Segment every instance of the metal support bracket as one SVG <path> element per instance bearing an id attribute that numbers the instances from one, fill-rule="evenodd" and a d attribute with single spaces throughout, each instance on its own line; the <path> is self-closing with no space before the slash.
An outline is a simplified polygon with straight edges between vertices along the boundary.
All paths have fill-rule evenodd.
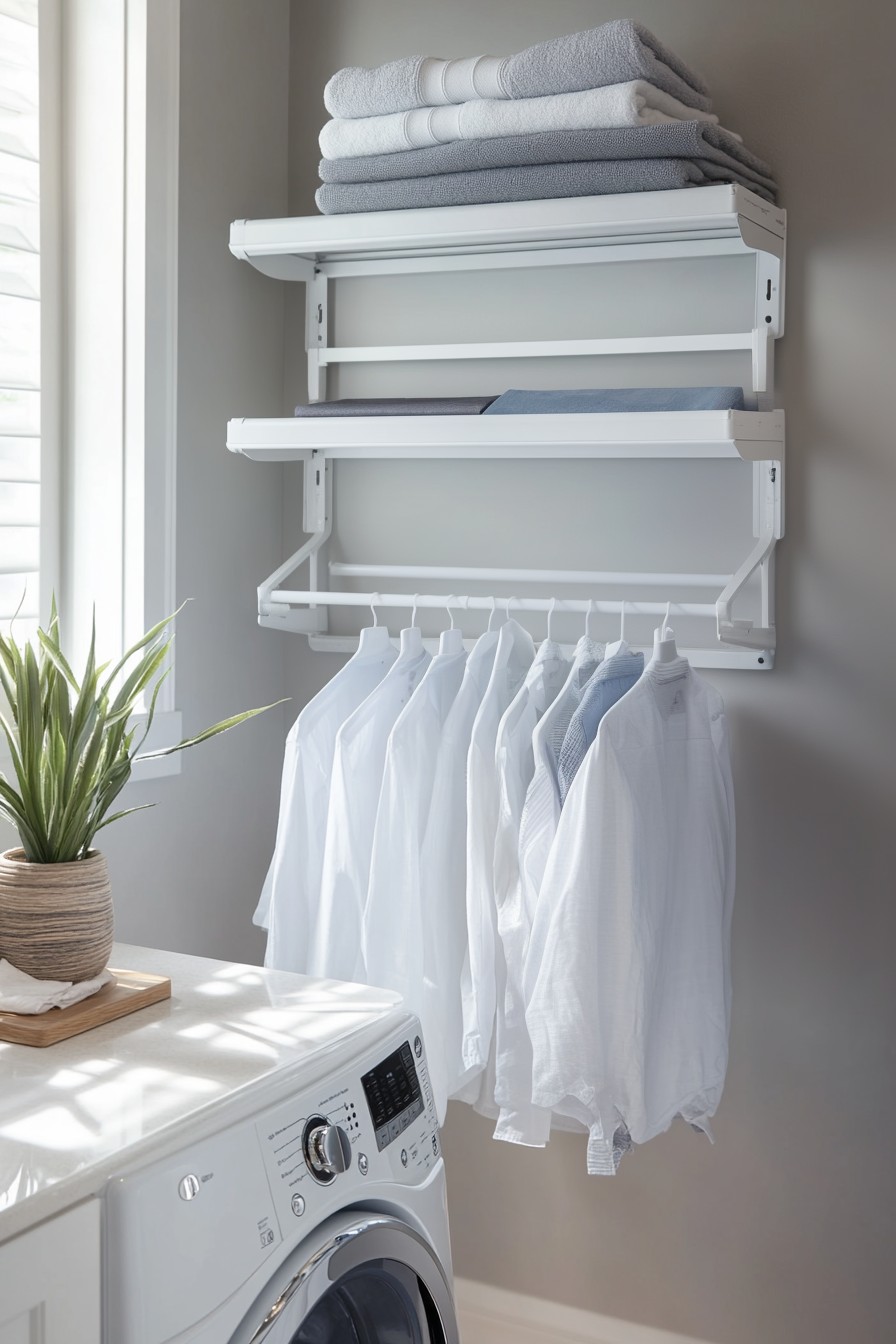
<path id="1" fill-rule="evenodd" d="M 277 600 L 279 588 L 305 561 L 309 561 L 309 583 L 313 592 L 322 591 L 320 553 L 330 536 L 332 528 L 332 466 L 326 459 L 313 455 L 304 465 L 303 521 L 305 531 L 312 533 L 303 545 L 258 587 L 258 623 L 262 627 L 306 634 L 325 633 L 328 628 L 328 611 L 326 606 L 311 605 L 306 609 L 300 610 L 286 602 Z"/>
<path id="2" fill-rule="evenodd" d="M 783 536 L 783 461 L 765 461 L 754 464 L 754 508 L 756 545 L 725 587 L 716 604 L 717 632 L 720 641 L 766 652 L 773 658 L 776 642 L 774 607 L 774 552 L 777 541 Z M 760 577 L 762 614 L 760 624 L 732 618 L 733 602 L 758 569 Z"/>
<path id="3" fill-rule="evenodd" d="M 321 354 L 326 350 L 328 337 L 328 302 L 329 290 L 328 277 L 325 271 L 316 266 L 306 285 L 305 344 L 307 362 L 308 398 L 311 403 L 326 399 L 327 392 L 327 365 Z"/>

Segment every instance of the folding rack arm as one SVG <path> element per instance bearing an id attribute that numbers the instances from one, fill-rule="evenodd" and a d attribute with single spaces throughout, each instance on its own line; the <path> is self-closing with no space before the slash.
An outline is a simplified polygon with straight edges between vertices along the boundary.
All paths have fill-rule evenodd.
<path id="1" fill-rule="evenodd" d="M 319 588 L 320 572 L 320 551 L 330 537 L 332 526 L 332 470 L 329 461 L 312 458 L 304 463 L 303 527 L 311 534 L 303 545 L 258 587 L 258 623 L 263 627 L 311 635 L 326 632 L 328 625 L 328 607 L 318 605 L 316 599 L 329 595 Z M 279 588 L 306 560 L 309 565 L 309 580 L 308 609 L 299 611 Z"/>

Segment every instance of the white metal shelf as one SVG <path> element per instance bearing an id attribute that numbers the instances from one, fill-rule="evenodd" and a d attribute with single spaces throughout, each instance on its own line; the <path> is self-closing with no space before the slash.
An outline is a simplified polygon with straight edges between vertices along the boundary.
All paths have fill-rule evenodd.
<path id="1" fill-rule="evenodd" d="M 309 402 L 325 398 L 328 366 L 353 363 L 596 356 L 741 350 L 750 353 L 756 410 L 553 415 L 235 419 L 228 424 L 227 448 L 257 461 L 304 461 L 304 527 L 309 540 L 257 589 L 260 624 L 306 634 L 312 647 L 345 651 L 352 641 L 327 631 L 330 606 L 366 606 L 372 594 L 330 591 L 329 579 L 371 577 L 400 578 L 414 590 L 425 580 L 573 584 L 608 590 L 595 604 L 580 598 L 513 598 L 514 609 L 542 612 L 552 601 L 558 610 L 658 614 L 675 589 L 694 587 L 719 591 L 716 601 L 674 601 L 673 608 L 689 618 L 712 618 L 716 643 L 688 652 L 696 666 L 771 668 L 774 657 L 774 549 L 783 532 L 784 415 L 773 408 L 774 340 L 783 332 L 785 213 L 739 186 L 721 185 L 689 190 L 293 219 L 238 221 L 231 226 L 230 250 L 268 276 L 306 285 L 305 332 Z M 452 459 L 741 459 L 753 463 L 754 545 L 734 575 L 639 574 L 462 568 L 324 563 L 333 519 L 331 460 L 425 460 Z M 755 256 L 754 313 L 750 331 L 550 340 L 342 347 L 328 345 L 330 282 L 361 276 L 535 268 L 746 254 Z M 758 622 L 735 619 L 732 606 L 757 575 L 761 612 Z M 308 562 L 308 588 L 286 587 L 291 574 Z M 389 592 L 379 599 L 384 607 L 409 605 L 407 594 Z M 422 594 L 419 606 L 445 607 L 446 597 Z M 475 611 L 489 604 L 481 595 L 457 599 Z M 623 593 L 636 589 L 637 602 L 625 602 Z"/>
<path id="2" fill-rule="evenodd" d="M 234 419 L 228 423 L 227 446 L 232 451 L 259 461 L 309 460 L 313 455 L 329 459 L 393 459 L 478 458 L 482 459 L 631 458 L 739 458 L 749 461 L 784 461 L 784 413 L 722 410 L 585 414 L 371 417 L 295 417 L 276 419 Z"/>
<path id="3" fill-rule="evenodd" d="M 351 274 L 370 273 L 365 264 L 419 262 L 424 270 L 427 258 L 471 256 L 519 250 L 578 248 L 591 251 L 605 247 L 722 241 L 784 257 L 785 213 L 739 185 L 718 185 L 693 189 L 533 201 L 281 219 L 235 221 L 231 227 L 230 250 L 266 274 L 279 279 L 307 280 L 316 269 L 346 262 L 356 265 Z"/>

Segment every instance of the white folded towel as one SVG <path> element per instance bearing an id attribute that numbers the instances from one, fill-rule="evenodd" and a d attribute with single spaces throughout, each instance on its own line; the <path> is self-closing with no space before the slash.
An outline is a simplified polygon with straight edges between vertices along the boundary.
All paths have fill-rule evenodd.
<path id="1" fill-rule="evenodd" d="M 701 121 L 718 123 L 717 116 L 685 105 L 671 95 L 645 81 L 637 80 L 584 91 L 509 101 L 483 99 L 445 106 L 420 108 L 388 115 L 328 121 L 320 133 L 320 147 L 325 158 L 333 159 L 391 153 L 456 141 L 531 134 L 550 131 L 642 126 L 674 121 Z"/>
<path id="2" fill-rule="evenodd" d="M 18 969 L 6 960 L 0 960 L 0 1011 L 18 1014 L 40 1014 L 54 1007 L 66 1008 L 96 993 L 114 978 L 107 969 L 93 979 L 73 983 L 35 979 Z"/>

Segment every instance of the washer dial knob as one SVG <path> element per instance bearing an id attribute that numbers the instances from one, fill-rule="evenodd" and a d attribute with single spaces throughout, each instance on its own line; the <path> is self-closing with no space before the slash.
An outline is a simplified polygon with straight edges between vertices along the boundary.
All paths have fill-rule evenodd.
<path id="1" fill-rule="evenodd" d="M 346 1131 L 322 1117 L 311 1118 L 306 1126 L 303 1145 L 307 1163 L 312 1175 L 321 1183 L 328 1184 L 351 1165 L 351 1145 Z"/>

